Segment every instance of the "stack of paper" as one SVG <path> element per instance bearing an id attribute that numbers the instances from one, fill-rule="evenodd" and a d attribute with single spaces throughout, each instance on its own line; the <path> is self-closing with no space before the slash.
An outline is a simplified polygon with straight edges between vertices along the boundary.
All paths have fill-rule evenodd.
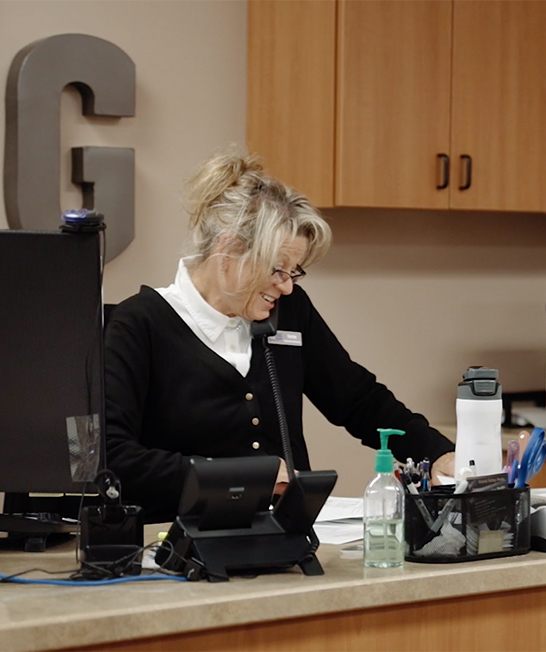
<path id="1" fill-rule="evenodd" d="M 514 407 L 514 413 L 512 418 L 520 417 L 524 420 L 536 427 L 546 428 L 546 408 L 542 407 L 518 405 Z"/>
<path id="2" fill-rule="evenodd" d="M 363 498 L 334 497 L 330 496 L 327 500 L 315 522 L 314 529 L 321 543 L 326 544 L 343 544 L 363 539 Z"/>

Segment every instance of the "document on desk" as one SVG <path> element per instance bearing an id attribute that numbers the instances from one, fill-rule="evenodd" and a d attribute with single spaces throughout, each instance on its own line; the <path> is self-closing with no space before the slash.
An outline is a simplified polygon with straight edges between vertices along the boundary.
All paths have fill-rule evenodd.
<path id="1" fill-rule="evenodd" d="M 523 418 L 536 427 L 546 428 L 546 408 L 533 406 L 523 406 L 519 405 L 513 408 L 514 413 Z"/>
<path id="2" fill-rule="evenodd" d="M 315 522 L 314 529 L 321 543 L 339 545 L 359 540 L 363 538 L 363 498 L 341 497 L 336 497 L 330 496 L 323 507 Z"/>
<path id="3" fill-rule="evenodd" d="M 530 488 L 530 497 L 531 507 L 546 506 L 546 488 Z"/>

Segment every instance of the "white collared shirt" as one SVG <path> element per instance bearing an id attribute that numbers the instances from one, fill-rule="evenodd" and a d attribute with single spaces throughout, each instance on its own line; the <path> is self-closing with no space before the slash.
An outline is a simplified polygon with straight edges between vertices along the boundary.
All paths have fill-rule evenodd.
<path id="1" fill-rule="evenodd" d="M 246 376 L 250 367 L 252 341 L 250 333 L 250 322 L 240 317 L 229 317 L 219 312 L 205 301 L 193 283 L 184 262 L 185 259 L 180 259 L 176 276 L 174 282 L 166 288 L 156 288 L 157 292 L 165 299 L 200 340 L 212 350 L 236 368 L 242 376 Z"/>

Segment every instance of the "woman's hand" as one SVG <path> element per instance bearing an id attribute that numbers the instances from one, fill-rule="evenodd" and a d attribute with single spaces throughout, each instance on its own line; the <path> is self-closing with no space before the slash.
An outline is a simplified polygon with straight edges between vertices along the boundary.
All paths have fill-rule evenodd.
<path id="1" fill-rule="evenodd" d="M 280 457 L 280 464 L 275 486 L 274 490 L 274 494 L 282 495 L 285 490 L 287 486 L 289 481 L 287 469 L 285 461 Z"/>
<path id="2" fill-rule="evenodd" d="M 431 485 L 438 485 L 442 484 L 438 478 L 438 474 L 442 474 L 447 476 L 454 477 L 455 473 L 455 452 L 451 452 L 443 455 L 434 462 L 431 469 Z"/>

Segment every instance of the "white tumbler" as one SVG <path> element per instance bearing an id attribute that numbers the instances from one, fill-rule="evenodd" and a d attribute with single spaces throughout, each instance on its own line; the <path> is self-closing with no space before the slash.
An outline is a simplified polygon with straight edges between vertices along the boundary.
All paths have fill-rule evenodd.
<path id="1" fill-rule="evenodd" d="M 455 459 L 455 480 L 460 482 L 472 459 L 474 462 L 476 475 L 484 475 L 502 472 L 502 443 L 501 432 L 502 410 L 502 388 L 498 381 L 498 370 L 481 367 L 470 367 L 463 375 L 463 380 L 458 386 L 456 405 L 457 427 Z"/>

